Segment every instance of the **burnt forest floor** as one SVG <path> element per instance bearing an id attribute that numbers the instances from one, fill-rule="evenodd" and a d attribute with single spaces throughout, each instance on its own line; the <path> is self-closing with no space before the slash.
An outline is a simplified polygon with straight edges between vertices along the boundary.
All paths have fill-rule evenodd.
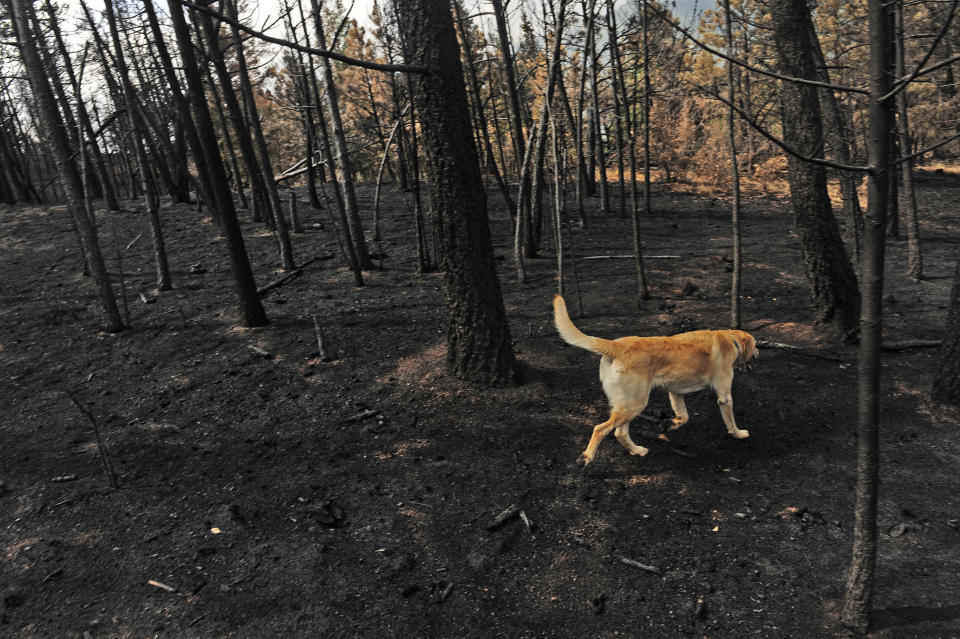
<path id="1" fill-rule="evenodd" d="M 563 344 L 551 325 L 556 260 L 552 248 L 527 263 L 528 284 L 516 282 L 509 220 L 496 191 L 489 194 L 497 264 L 524 384 L 490 391 L 444 375 L 445 328 L 439 274 L 416 274 L 410 195 L 388 187 L 382 215 L 382 269 L 367 271 L 365 288 L 355 288 L 340 258 L 328 215 L 300 204 L 307 230 L 293 239 L 298 261 L 321 257 L 264 299 L 272 323 L 264 329 L 240 328 L 222 238 L 192 205 L 166 206 L 162 212 L 175 289 L 156 295 L 146 216 L 133 200 L 122 213 L 98 212 L 109 269 L 117 276 L 116 247 L 120 247 L 132 329 L 115 335 L 98 332 L 98 310 L 64 207 L 8 207 L 0 210 L 0 634 L 11 638 L 276 637 L 844 637 L 838 616 L 851 543 L 856 437 L 856 351 L 811 327 L 809 293 L 788 202 L 774 197 L 747 197 L 744 213 L 743 326 L 759 339 L 790 343 L 835 360 L 765 348 L 753 372 L 736 376 L 735 417 L 752 435 L 741 442 L 726 435 L 712 393 L 688 395 L 691 423 L 659 442 L 657 418 L 671 416 L 666 393 L 654 392 L 645 418 L 633 421 L 634 439 L 652 449 L 646 458 L 630 457 L 611 436 L 585 471 L 574 464 L 594 425 L 606 418 L 595 355 Z M 959 411 L 928 400 L 938 351 L 926 347 L 883 354 L 880 531 L 874 637 L 960 637 Z M 588 200 L 589 229 L 568 225 L 568 275 L 565 296 L 581 329 L 598 336 L 652 335 L 728 325 L 730 211 L 726 200 L 658 186 L 642 228 L 651 298 L 638 313 L 632 260 L 582 258 L 632 253 L 631 221 Z M 884 335 L 890 340 L 940 338 L 958 246 L 960 177 L 929 173 L 918 176 L 927 280 L 906 279 L 906 242 L 889 243 Z M 243 211 L 243 228 L 260 286 L 279 277 L 274 240 Z M 101 468 L 92 426 L 67 395 L 92 410 L 121 485 L 112 491 Z M 323 328 L 334 362 L 318 362 L 313 315 Z M 531 528 L 518 515 L 491 529 L 494 518 L 511 504 L 522 510 Z M 360 188 L 360 207 L 372 210 L 373 188 Z M 657 569 L 654 573 L 620 561 L 623 557 Z"/>

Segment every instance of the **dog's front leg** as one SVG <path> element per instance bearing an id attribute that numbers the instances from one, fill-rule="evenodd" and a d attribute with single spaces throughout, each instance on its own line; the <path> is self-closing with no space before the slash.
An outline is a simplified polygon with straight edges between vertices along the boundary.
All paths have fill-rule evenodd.
<path id="1" fill-rule="evenodd" d="M 749 437 L 749 431 L 738 428 L 734 418 L 732 396 L 728 393 L 724 394 L 718 393 L 718 402 L 723 420 L 727 428 L 729 434 L 736 438 L 741 439 Z"/>
<path id="2" fill-rule="evenodd" d="M 668 392 L 671 405 L 675 415 L 669 428 L 669 430 L 675 430 L 686 424 L 689 418 L 683 395 L 672 392 Z"/>

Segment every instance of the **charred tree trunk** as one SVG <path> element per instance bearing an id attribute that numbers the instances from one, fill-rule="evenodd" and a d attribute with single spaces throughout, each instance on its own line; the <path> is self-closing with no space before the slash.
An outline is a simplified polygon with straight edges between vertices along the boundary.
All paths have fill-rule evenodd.
<path id="1" fill-rule="evenodd" d="M 826 128 L 825 137 L 826 148 L 832 158 L 842 164 L 851 164 L 851 135 L 846 125 L 846 120 L 841 110 L 839 102 L 831 89 L 820 89 L 820 94 L 822 111 Z M 854 258 L 859 263 L 864 221 L 857 188 L 861 178 L 858 174 L 848 171 L 840 171 L 839 176 L 845 221 L 847 225 L 847 236 L 852 239 Z M 831 80 L 817 33 L 812 29 L 810 36 L 816 67 L 818 72 L 817 79 L 828 84 Z"/>
<path id="2" fill-rule="evenodd" d="M 104 315 L 104 329 L 108 332 L 119 332 L 125 327 L 118 308 L 100 248 L 96 228 L 93 222 L 83 211 L 82 181 L 76 166 L 71 159 L 72 151 L 66 132 L 61 125 L 61 119 L 52 89 L 48 83 L 35 38 L 30 29 L 27 0 L 5 0 L 11 16 L 23 63 L 36 101 L 40 124 L 50 152 L 57 160 L 57 170 L 68 200 L 68 207 L 81 236 L 83 247 L 96 287 Z"/>
<path id="3" fill-rule="evenodd" d="M 206 96 L 194 51 L 194 47 L 181 5 L 175 0 L 167 0 L 179 48 L 194 121 L 199 138 L 199 146 L 203 153 L 211 181 L 212 204 L 220 211 L 218 215 L 230 259 L 234 283 L 238 296 L 242 323 L 247 326 L 262 326 L 269 323 L 258 293 L 237 216 L 206 100 Z"/>
<path id="4" fill-rule="evenodd" d="M 341 184 L 349 229 L 358 266 L 362 269 L 370 269 L 372 265 L 367 248 L 365 235 L 360 217 L 354 185 L 353 173 L 339 106 L 338 90 L 333 77 L 333 70 L 329 58 L 322 58 L 319 65 L 322 79 L 326 90 L 325 97 L 328 115 L 333 134 L 333 140 L 336 157 L 332 158 L 331 167 L 335 167 L 338 180 Z M 312 0 L 314 27 L 318 45 L 325 50 L 327 45 L 323 28 L 319 0 Z"/>
<path id="5" fill-rule="evenodd" d="M 816 323 L 845 336 L 856 330 L 860 299 L 855 274 L 845 250 L 832 210 L 827 190 L 826 174 L 823 166 L 800 160 L 788 154 L 789 183 L 797 230 L 803 246 L 806 272 L 811 288 Z M 810 38 L 813 29 L 807 7 L 803 0 L 777 0 L 770 5 L 780 71 L 789 76 L 812 79 L 817 77 Z M 781 88 L 781 107 L 784 138 L 788 145 L 799 152 L 812 157 L 822 157 L 824 146 L 818 91 L 814 86 L 783 81 Z"/>
<path id="6" fill-rule="evenodd" d="M 159 214 L 160 201 L 152 165 L 146 151 L 141 132 L 145 132 L 147 128 L 144 115 L 141 110 L 140 103 L 131 83 L 124 53 L 122 49 L 116 14 L 111 0 L 104 0 L 104 7 L 115 51 L 113 57 L 119 74 L 125 101 L 132 128 L 132 139 L 139 166 L 140 177 L 146 201 L 147 214 L 153 247 L 156 269 L 158 291 L 165 291 L 172 288 L 171 278 Z"/>
<path id="7" fill-rule="evenodd" d="M 958 260 L 953 282 L 949 313 L 944 331 L 943 342 L 941 347 L 939 369 L 934 382 L 931 396 L 937 401 L 956 405 L 960 405 L 960 260 Z"/>
<path id="8" fill-rule="evenodd" d="M 857 632 L 864 633 L 869 631 L 877 550 L 877 513 L 879 474 L 879 407 L 880 355 L 882 332 L 882 297 L 883 293 L 888 183 L 895 180 L 895 168 L 892 164 L 891 133 L 894 123 L 894 99 L 889 96 L 895 71 L 892 55 L 892 19 L 890 5 L 882 0 L 868 0 L 870 59 L 868 161 L 871 168 L 869 178 L 869 195 L 862 266 L 862 298 L 858 379 L 857 479 L 852 552 L 841 616 L 843 623 Z"/>
<path id="9" fill-rule="evenodd" d="M 735 102 L 734 65 L 728 61 L 727 66 L 728 98 L 730 105 L 727 121 L 731 168 L 731 187 L 732 191 L 731 214 L 733 238 L 733 266 L 731 286 L 731 313 L 730 326 L 734 329 L 740 329 L 742 320 L 740 302 L 740 292 L 742 261 L 741 208 L 740 176 L 737 155 L 736 132 L 736 120 L 734 110 L 732 106 Z M 729 0 L 724 0 L 725 33 L 729 56 L 734 56 L 734 44 L 732 30 L 732 18 Z"/>
<path id="10" fill-rule="evenodd" d="M 900 164 L 902 198 L 906 206 L 906 217 L 908 249 L 908 275 L 917 281 L 923 278 L 923 258 L 920 237 L 917 199 L 913 179 L 913 160 L 906 160 Z M 896 96 L 896 105 L 898 116 L 897 130 L 900 151 L 899 155 L 906 156 L 911 153 L 911 140 L 908 114 L 907 91 L 902 89 Z M 896 36 L 895 40 L 896 50 L 896 69 L 899 77 L 906 77 L 905 53 L 904 49 L 905 43 L 903 12 L 903 2 L 894 2 Z"/>
<path id="11" fill-rule="evenodd" d="M 423 130 L 422 135 L 444 256 L 443 289 L 448 322 L 447 367 L 455 376 L 491 385 L 509 385 L 517 382 L 517 369 L 492 251 L 485 193 L 472 134 L 463 74 L 449 3 L 444 0 L 396 0 L 400 29 L 409 48 L 405 53 L 407 61 L 429 67 L 432 72 L 417 77 L 416 102 Z"/>

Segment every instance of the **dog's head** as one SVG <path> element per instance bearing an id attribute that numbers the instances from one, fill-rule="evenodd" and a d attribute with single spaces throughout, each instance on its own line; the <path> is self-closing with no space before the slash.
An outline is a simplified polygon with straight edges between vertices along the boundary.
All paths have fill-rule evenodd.
<path id="1" fill-rule="evenodd" d="M 756 346 L 756 342 L 752 335 L 742 330 L 731 330 L 730 334 L 735 342 L 738 349 L 738 364 L 744 371 L 750 371 L 749 361 L 759 358 L 759 353 Z"/>

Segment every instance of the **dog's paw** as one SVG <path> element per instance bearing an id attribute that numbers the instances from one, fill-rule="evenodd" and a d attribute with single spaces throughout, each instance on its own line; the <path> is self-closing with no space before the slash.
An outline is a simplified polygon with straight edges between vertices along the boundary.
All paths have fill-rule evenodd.
<path id="1" fill-rule="evenodd" d="M 735 431 L 732 435 L 736 438 L 739 439 L 744 439 L 749 437 L 749 431 L 744 429 Z"/>
<path id="2" fill-rule="evenodd" d="M 678 417 L 674 417 L 676 418 L 671 419 L 669 423 L 668 430 L 670 431 L 678 429 L 684 425 L 687 421 L 686 419 L 682 419 Z"/>
<path id="3" fill-rule="evenodd" d="M 577 465 L 584 468 L 593 460 L 589 457 L 585 454 L 581 454 L 577 461 Z"/>
<path id="4" fill-rule="evenodd" d="M 649 450 L 647 447 L 637 446 L 629 451 L 631 455 L 638 456 L 644 456 L 648 454 Z"/>

